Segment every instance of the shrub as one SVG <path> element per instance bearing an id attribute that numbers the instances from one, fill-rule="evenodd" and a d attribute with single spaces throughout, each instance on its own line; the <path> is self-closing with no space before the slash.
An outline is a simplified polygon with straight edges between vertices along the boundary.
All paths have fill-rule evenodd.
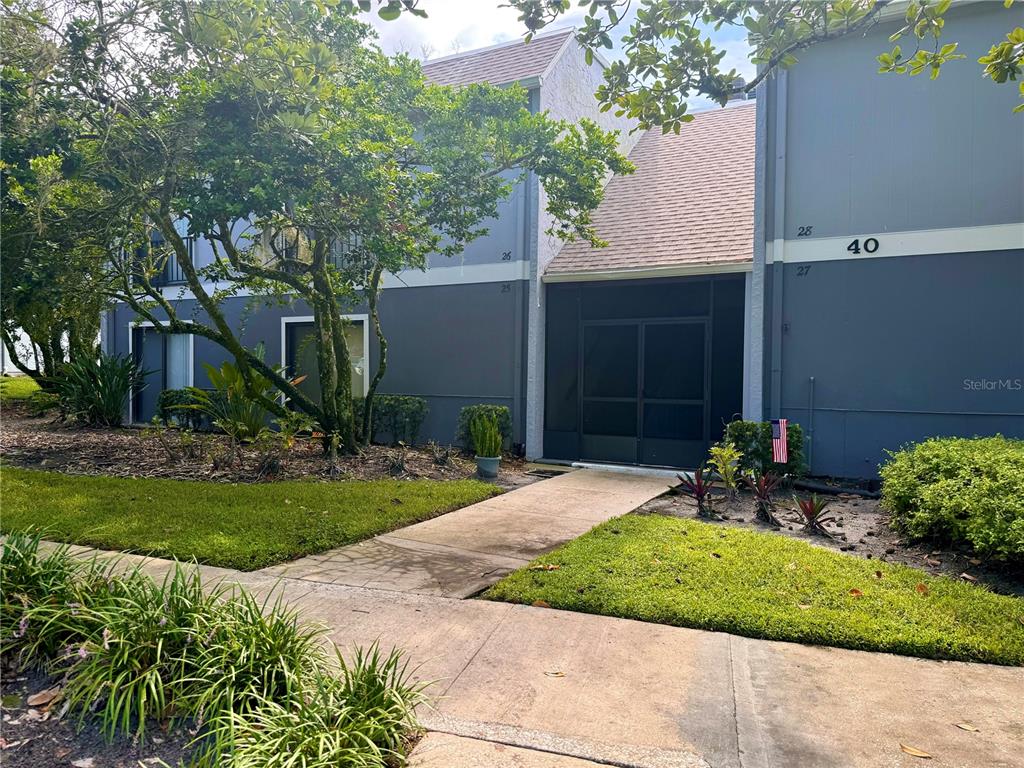
<path id="1" fill-rule="evenodd" d="M 89 425 L 118 426 L 122 424 L 128 401 L 133 391 L 144 386 L 145 372 L 129 356 L 101 355 L 97 358 L 87 358 L 69 363 L 62 370 L 62 377 L 58 384 L 60 406 L 65 415 Z"/>
<path id="2" fill-rule="evenodd" d="M 378 394 L 373 397 L 373 408 L 369 438 L 370 442 L 376 442 L 378 433 L 390 434 L 392 446 L 400 442 L 410 445 L 416 445 L 420 430 L 429 410 L 425 399 L 421 397 L 398 395 Z M 365 401 L 353 401 L 357 423 L 361 423 Z"/>
<path id="3" fill-rule="evenodd" d="M 729 498 L 735 498 L 738 488 L 739 478 L 739 463 L 742 458 L 742 454 L 732 443 L 723 442 L 711 447 L 708 465 L 721 480 Z"/>
<path id="4" fill-rule="evenodd" d="M 772 430 L 770 422 L 758 422 L 737 420 L 727 424 L 724 441 L 733 445 L 742 453 L 739 463 L 740 470 L 745 473 L 770 471 L 780 475 L 799 476 L 805 473 L 806 469 L 804 462 L 804 438 L 802 428 L 797 424 L 791 423 L 787 424 L 788 462 L 783 464 L 772 462 Z"/>
<path id="5" fill-rule="evenodd" d="M 498 419 L 492 414 L 480 413 L 474 416 L 470 424 L 470 432 L 477 455 L 483 457 L 500 457 L 502 448 L 502 437 L 499 430 Z"/>
<path id="6" fill-rule="evenodd" d="M 266 430 L 269 413 L 259 399 L 251 395 L 239 368 L 231 362 L 224 362 L 219 369 L 208 364 L 204 365 L 214 390 L 206 390 L 194 387 L 186 388 L 193 403 L 187 407 L 207 417 L 213 425 L 227 434 L 234 444 L 254 441 Z M 257 373 L 253 373 L 254 387 L 261 396 L 270 397 L 274 389 L 270 381 Z"/>
<path id="7" fill-rule="evenodd" d="M 197 430 L 210 427 L 203 412 L 195 407 L 198 403 L 191 388 L 184 388 L 180 389 L 166 389 L 161 391 L 157 398 L 156 415 L 161 423 L 166 427 L 173 423 L 190 429 Z"/>
<path id="8" fill-rule="evenodd" d="M 891 512 L 894 527 L 912 537 L 919 538 L 931 537 L 951 542 L 969 544 L 979 553 L 999 559 L 1024 562 L 1024 441 L 995 436 L 986 438 L 935 438 L 889 453 L 890 459 L 881 468 L 883 505 Z"/>
<path id="9" fill-rule="evenodd" d="M 463 445 L 466 450 L 482 456 L 476 448 L 472 435 L 470 426 L 474 418 L 481 415 L 492 416 L 497 420 L 497 425 L 503 446 L 510 444 L 512 435 L 511 414 L 510 409 L 506 406 L 491 404 L 480 404 L 465 407 L 461 409 L 457 425 L 456 440 Z"/>

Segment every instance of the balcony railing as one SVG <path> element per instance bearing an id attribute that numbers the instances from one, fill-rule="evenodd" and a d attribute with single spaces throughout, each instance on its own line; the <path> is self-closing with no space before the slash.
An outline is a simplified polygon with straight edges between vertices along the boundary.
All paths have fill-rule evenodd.
<path id="1" fill-rule="evenodd" d="M 176 254 L 169 250 L 162 271 L 151 282 L 156 286 L 166 286 L 179 285 L 186 282 L 186 277 L 178 261 Z M 188 236 L 183 238 L 187 248 L 188 257 L 191 261 L 194 257 L 194 237 Z M 163 241 L 154 240 L 153 247 L 163 246 Z"/>

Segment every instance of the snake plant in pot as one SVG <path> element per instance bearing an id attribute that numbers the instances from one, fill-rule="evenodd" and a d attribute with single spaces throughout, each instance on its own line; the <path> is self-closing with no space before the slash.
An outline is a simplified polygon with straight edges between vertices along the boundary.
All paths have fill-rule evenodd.
<path id="1" fill-rule="evenodd" d="M 497 477 L 501 454 L 502 439 L 497 419 L 494 415 L 481 414 L 475 417 L 470 424 L 470 431 L 476 451 L 477 474 L 483 478 L 493 478 Z"/>

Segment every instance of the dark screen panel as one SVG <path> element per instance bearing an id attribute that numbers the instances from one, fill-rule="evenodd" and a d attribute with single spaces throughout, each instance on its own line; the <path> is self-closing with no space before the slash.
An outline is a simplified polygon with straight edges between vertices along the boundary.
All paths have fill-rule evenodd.
<path id="1" fill-rule="evenodd" d="M 676 399 L 699 400 L 704 398 L 705 326 L 703 322 L 667 323 L 647 324 L 644 329 L 644 397 L 655 399 Z"/>
<path id="2" fill-rule="evenodd" d="M 564 286 L 552 285 L 547 288 L 545 371 L 545 430 L 556 431 L 576 431 L 578 427 L 578 359 L 579 351 L 578 288 L 574 286 Z"/>
<path id="3" fill-rule="evenodd" d="M 597 325 L 584 327 L 584 364 L 583 368 L 584 398 L 597 397 L 637 397 L 638 326 L 634 324 L 623 325 Z"/>
<path id="4" fill-rule="evenodd" d="M 703 440 L 704 405 L 685 405 L 658 403 L 644 403 L 644 422 L 643 429 L 645 438 L 676 440 Z"/>
<path id="5" fill-rule="evenodd" d="M 582 291 L 581 306 L 583 320 L 660 318 L 706 316 L 710 311 L 710 280 L 649 283 L 627 283 L 620 282 L 585 286 Z"/>

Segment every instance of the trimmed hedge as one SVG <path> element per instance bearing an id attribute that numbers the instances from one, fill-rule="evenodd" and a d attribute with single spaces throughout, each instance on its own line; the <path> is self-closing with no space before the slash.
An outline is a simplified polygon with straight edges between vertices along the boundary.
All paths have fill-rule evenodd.
<path id="1" fill-rule="evenodd" d="M 156 406 L 156 415 L 164 426 L 168 426 L 173 423 L 195 430 L 212 428 L 203 412 L 194 408 L 197 402 L 194 392 L 190 387 L 182 389 L 165 389 L 159 393 Z"/>
<path id="2" fill-rule="evenodd" d="M 512 430 L 510 409 L 506 406 L 491 404 L 480 404 L 463 407 L 460 412 L 457 425 L 456 439 L 468 452 L 475 452 L 475 447 L 471 431 L 471 423 L 479 417 L 496 419 L 500 434 L 503 448 L 511 443 Z"/>
<path id="3" fill-rule="evenodd" d="M 370 443 L 376 443 L 378 433 L 390 435 L 392 446 L 400 442 L 411 446 L 417 443 L 420 431 L 429 409 L 424 398 L 413 396 L 378 394 L 373 397 L 373 410 L 370 431 Z M 354 406 L 357 423 L 361 423 L 365 400 L 354 400 Z"/>
<path id="4" fill-rule="evenodd" d="M 1000 559 L 1024 562 L 1024 441 L 995 436 L 986 438 L 933 438 L 888 454 L 892 458 L 879 469 L 882 480 L 882 504 L 892 515 L 892 524 L 898 530 L 916 538 L 932 538 L 971 545 L 977 553 Z"/>
<path id="5" fill-rule="evenodd" d="M 804 437 L 802 429 L 799 424 L 791 423 L 787 424 L 788 452 L 789 461 L 785 464 L 778 464 L 772 461 L 772 430 L 770 422 L 760 422 L 737 420 L 726 425 L 724 441 L 732 444 L 743 453 L 738 465 L 742 472 L 763 471 L 771 471 L 796 477 L 804 474 L 807 469 L 804 459 Z"/>

